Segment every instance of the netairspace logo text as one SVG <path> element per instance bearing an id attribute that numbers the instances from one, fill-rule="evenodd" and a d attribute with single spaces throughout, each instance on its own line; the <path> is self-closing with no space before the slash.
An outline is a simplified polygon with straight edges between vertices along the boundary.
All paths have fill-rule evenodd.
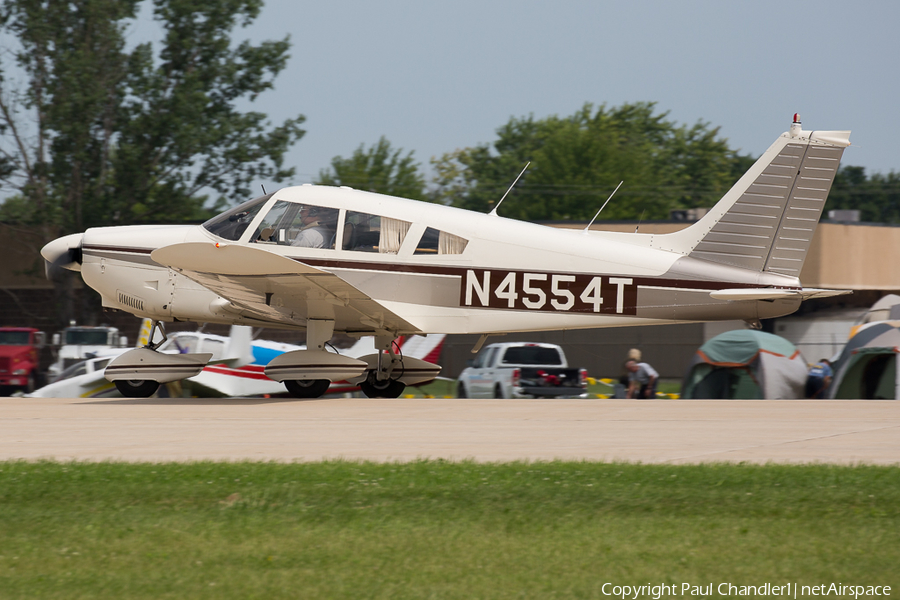
<path id="1" fill-rule="evenodd" d="M 689 583 L 673 584 L 663 584 L 621 585 L 608 582 L 603 584 L 601 591 L 603 595 L 624 600 L 636 600 L 640 598 L 650 598 L 654 600 L 674 596 L 766 596 L 790 598 L 825 596 L 845 597 L 857 599 L 866 597 L 889 596 L 892 588 L 884 585 L 851 585 L 840 583 L 822 583 L 815 585 L 803 585 L 795 583 L 774 584 L 768 583 L 757 585 L 740 585 L 727 582 L 716 584 L 712 583 L 697 585 Z"/>

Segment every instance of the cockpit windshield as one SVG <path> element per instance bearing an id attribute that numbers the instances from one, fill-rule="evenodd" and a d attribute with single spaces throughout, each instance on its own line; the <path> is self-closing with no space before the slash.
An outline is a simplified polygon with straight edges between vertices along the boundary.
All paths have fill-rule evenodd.
<path id="1" fill-rule="evenodd" d="M 265 204 L 274 194 L 269 194 L 264 196 L 251 200 L 229 210 L 209 220 L 202 225 L 207 231 L 226 240 L 237 241 Z"/>

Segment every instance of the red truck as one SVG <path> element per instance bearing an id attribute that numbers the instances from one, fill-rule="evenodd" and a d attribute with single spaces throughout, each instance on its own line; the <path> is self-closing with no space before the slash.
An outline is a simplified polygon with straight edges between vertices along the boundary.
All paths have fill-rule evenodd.
<path id="1" fill-rule="evenodd" d="M 0 396 L 8 395 L 19 390 L 29 393 L 35 390 L 38 372 L 40 349 L 44 344 L 45 338 L 44 333 L 34 328 L 18 327 L 0 327 Z"/>

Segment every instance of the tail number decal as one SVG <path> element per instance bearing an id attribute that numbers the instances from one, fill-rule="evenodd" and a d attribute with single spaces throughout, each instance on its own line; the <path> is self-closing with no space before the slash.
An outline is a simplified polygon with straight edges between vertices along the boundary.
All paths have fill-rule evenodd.
<path id="1" fill-rule="evenodd" d="M 636 314 L 637 287 L 632 278 L 571 274 L 470 269 L 465 272 L 460 298 L 460 306 L 464 307 L 565 312 L 576 312 L 632 315 Z"/>

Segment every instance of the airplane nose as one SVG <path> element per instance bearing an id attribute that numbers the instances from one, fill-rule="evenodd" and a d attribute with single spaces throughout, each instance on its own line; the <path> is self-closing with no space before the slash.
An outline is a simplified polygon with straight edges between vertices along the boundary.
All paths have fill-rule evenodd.
<path id="1" fill-rule="evenodd" d="M 45 270 L 49 279 L 50 270 L 54 268 L 63 268 L 74 271 L 80 271 L 80 267 L 82 262 L 82 246 L 83 234 L 79 233 L 65 236 L 52 241 L 45 245 L 41 250 L 41 254 L 45 261 Z"/>

